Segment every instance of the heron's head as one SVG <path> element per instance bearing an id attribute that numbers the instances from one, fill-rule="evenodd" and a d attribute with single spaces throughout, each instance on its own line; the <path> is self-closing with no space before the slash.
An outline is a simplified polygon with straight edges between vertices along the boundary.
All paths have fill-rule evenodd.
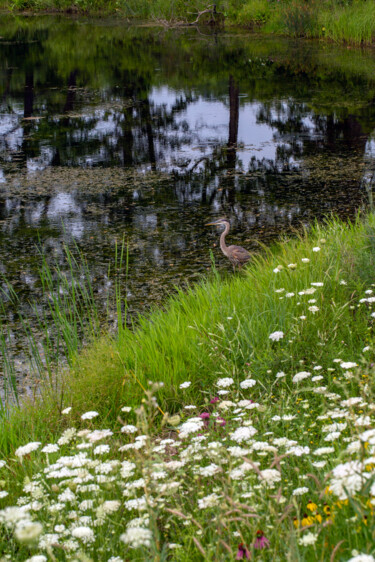
<path id="1" fill-rule="evenodd" d="M 230 225 L 229 221 L 227 219 L 223 218 L 219 219 L 216 220 L 216 221 L 209 223 L 208 223 L 204 226 L 212 226 L 210 225 L 217 226 L 223 226 Z"/>

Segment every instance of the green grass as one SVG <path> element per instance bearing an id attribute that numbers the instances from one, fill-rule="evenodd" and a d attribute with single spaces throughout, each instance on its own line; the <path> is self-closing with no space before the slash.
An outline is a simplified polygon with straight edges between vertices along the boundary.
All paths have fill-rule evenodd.
<path id="1" fill-rule="evenodd" d="M 135 378 L 144 386 L 150 380 L 166 384 L 159 396 L 164 408 L 173 413 L 181 407 L 181 397 L 177 386 L 188 377 L 193 383 L 186 398 L 195 400 L 197 394 L 207 393 L 217 375 L 237 376 L 249 365 L 266 385 L 268 369 L 296 369 L 303 357 L 306 362 L 322 360 L 329 361 L 341 353 L 354 357 L 369 336 L 366 311 L 351 310 L 350 303 L 372 281 L 375 256 L 375 218 L 372 214 L 366 221 L 347 226 L 333 219 L 326 227 L 316 226 L 309 235 L 288 239 L 254 257 L 251 267 L 241 275 L 223 277 L 216 271 L 206 280 L 186 291 L 177 291 L 164 308 L 156 310 L 149 316 L 140 318 L 134 330 L 122 328 L 117 335 L 95 339 L 96 324 L 86 339 L 93 340 L 80 354 L 74 352 L 79 348 L 77 326 L 89 309 L 89 304 L 68 319 L 64 310 L 70 310 L 69 299 L 63 303 L 53 300 L 56 331 L 59 319 L 63 341 L 74 341 L 70 351 L 70 369 L 51 387 L 46 383 L 47 397 L 36 399 L 47 403 L 47 418 L 52 429 L 62 407 L 72 404 L 77 412 L 93 408 L 101 412 L 111 423 L 115 423 L 118 406 L 125 401 L 135 406 L 142 396 L 142 390 Z M 318 300 L 320 313 L 302 323 L 297 317 L 307 311 L 302 296 L 296 308 L 296 297 L 280 299 L 282 295 L 273 291 L 283 286 L 286 293 L 297 293 L 308 286 L 312 282 L 324 282 L 324 289 Z M 268 334 L 282 329 L 293 341 L 283 354 L 268 338 Z M 16 434 L 19 425 L 20 439 L 25 440 L 24 409 L 12 413 L 12 435 Z M 7 432 L 3 431 L 0 438 L 3 447 L 9 447 Z M 37 409 L 36 419 L 40 418 L 43 427 L 44 412 L 42 407 Z M 38 433 L 33 426 L 28 437 L 38 439 Z M 62 388 L 63 398 L 55 396 L 55 386 Z M 279 263 L 285 268 L 276 275 L 273 270 Z M 342 277 L 349 285 L 338 285 L 337 280 Z M 313 253 L 312 248 L 320 244 L 322 251 Z M 290 263 L 298 264 L 296 270 L 288 269 Z M 310 264 L 302 264 L 301 258 L 311 259 Z M 319 244 L 320 239 L 326 239 L 326 243 Z M 316 347 L 317 336 L 320 345 Z M 85 294 L 91 293 L 86 287 Z"/>
<path id="2" fill-rule="evenodd" d="M 295 0 L 276 1 L 272 0 L 218 0 L 217 9 L 224 17 L 227 25 L 239 25 L 243 27 L 260 29 L 266 33 L 282 34 L 294 37 L 324 38 L 338 42 L 357 44 L 372 44 L 375 34 L 375 3 L 365 0 L 350 0 L 346 2 L 339 0 L 316 0 L 312 2 L 302 2 Z M 49 11 L 116 14 L 133 19 L 168 22 L 193 22 L 198 14 L 207 8 L 207 2 L 199 0 L 187 3 L 183 0 L 113 0 L 109 2 L 105 0 L 10 0 L 6 2 L 0 2 L 0 5 L 14 11 Z M 210 17 L 206 16 L 199 21 L 203 23 L 210 21 Z"/>
<path id="3" fill-rule="evenodd" d="M 240 542 L 258 560 L 348 560 L 358 552 L 374 554 L 374 507 L 368 499 L 375 495 L 374 447 L 375 407 L 374 362 L 375 348 L 373 307 L 375 251 L 375 215 L 348 225 L 332 218 L 325 226 L 317 225 L 307 234 L 285 239 L 269 250 L 264 249 L 244 272 L 222 278 L 218 271 L 188 291 L 180 291 L 161 309 L 141 318 L 132 332 L 122 325 L 117 334 L 98 337 L 71 356 L 70 365 L 52 384 L 46 376 L 41 394 L 3 418 L 0 439 L 1 454 L 8 464 L 1 468 L 0 501 L 0 555 L 22 561 L 37 553 L 53 560 L 117 560 L 224 560 L 236 558 Z M 2 506 L 30 505 L 22 523 L 16 523 Z M 16 455 L 16 449 L 30 442 L 58 443 L 58 451 L 44 454 L 38 444 Z M 352 470 L 353 481 L 341 480 L 332 469 Z M 95 442 L 94 429 L 109 429 L 114 433 Z M 61 441 L 62 431 L 71 428 L 84 431 Z M 136 526 L 143 537 L 137 545 L 130 529 Z M 63 467 L 82 466 L 77 472 L 60 472 Z M 132 507 L 136 499 L 146 504 L 140 512 Z M 93 419 L 81 420 L 82 413 L 94 410 Z M 63 315 L 62 327 L 77 322 Z M 275 342 L 269 336 L 280 330 L 284 335 Z M 357 396 L 357 404 L 345 405 L 347 398 Z M 247 427 L 257 432 L 241 439 Z M 314 452 L 323 447 L 330 448 L 320 456 Z M 269 475 L 276 477 L 276 483 L 263 480 Z M 69 414 L 61 414 L 65 407 L 71 407 Z M 256 538 L 260 529 L 266 539 Z M 240 383 L 250 379 L 249 388 Z"/>

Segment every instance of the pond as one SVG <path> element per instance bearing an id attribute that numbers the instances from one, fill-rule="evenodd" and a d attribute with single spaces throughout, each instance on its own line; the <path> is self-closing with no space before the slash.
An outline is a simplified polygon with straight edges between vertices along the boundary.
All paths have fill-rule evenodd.
<path id="1" fill-rule="evenodd" d="M 40 253 L 65 268 L 63 245 L 76 246 L 83 252 L 91 272 L 95 293 L 104 302 L 114 287 L 107 268 L 114 263 L 116 243 L 124 240 L 130 254 L 127 293 L 130 318 L 165 300 L 175 287 L 198 279 L 211 267 L 210 249 L 219 269 L 231 271 L 218 246 L 218 232 L 204 224 L 223 215 L 233 224 L 229 240 L 255 252 L 283 233 L 290 233 L 332 213 L 351 219 L 366 203 L 373 183 L 375 144 L 375 52 L 304 41 L 194 28 L 167 29 L 153 26 L 135 26 L 123 21 L 49 16 L 28 17 L 2 16 L 0 20 L 0 286 L 3 330 L 9 330 L 9 345 L 22 357 L 19 312 L 9 300 L 9 283 L 17 294 L 24 317 L 32 317 L 32 303 L 41 299 Z M 19 376 L 26 374 L 25 364 L 20 361 Z"/>

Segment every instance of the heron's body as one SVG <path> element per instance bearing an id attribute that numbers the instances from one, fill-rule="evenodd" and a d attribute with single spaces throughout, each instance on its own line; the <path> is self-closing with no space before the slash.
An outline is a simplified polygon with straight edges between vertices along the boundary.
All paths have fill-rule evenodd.
<path id="1" fill-rule="evenodd" d="M 230 229 L 230 225 L 229 221 L 222 219 L 218 219 L 220 220 L 208 224 L 212 225 L 223 226 L 225 227 L 220 237 L 220 247 L 224 255 L 229 259 L 232 264 L 234 269 L 237 267 L 239 269 L 250 260 L 251 254 L 244 248 L 240 246 L 234 245 L 227 246 L 225 240 L 226 237 Z"/>

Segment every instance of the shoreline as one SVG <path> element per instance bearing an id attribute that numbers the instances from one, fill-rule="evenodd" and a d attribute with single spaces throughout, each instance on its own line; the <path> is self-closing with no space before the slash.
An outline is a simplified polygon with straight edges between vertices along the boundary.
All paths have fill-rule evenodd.
<path id="1" fill-rule="evenodd" d="M 199 21 L 194 21 L 194 13 L 189 19 L 182 8 L 174 8 L 168 0 L 160 4 L 160 12 L 154 14 L 150 8 L 137 11 L 126 4 L 114 7 L 105 5 L 94 8 L 89 0 L 80 6 L 69 4 L 56 7 L 49 2 L 36 2 L 28 8 L 24 10 L 25 2 L 4 3 L 0 8 L 0 14 L 26 17 L 49 16 L 65 16 L 90 18 L 103 17 L 113 18 L 137 25 L 171 28 L 208 27 L 212 29 L 239 30 L 266 36 L 270 35 L 308 39 L 359 47 L 372 47 L 375 41 L 375 7 L 361 0 L 352 5 L 344 6 L 333 0 L 330 4 L 322 1 L 321 6 L 314 9 L 295 3 L 289 3 L 281 6 L 265 0 L 250 0 L 242 3 L 241 9 L 236 9 L 229 0 L 228 11 L 220 13 L 223 19 L 213 21 L 210 14 L 206 14 L 204 9 L 197 12 Z M 199 16 L 207 16 L 206 22 Z"/>

